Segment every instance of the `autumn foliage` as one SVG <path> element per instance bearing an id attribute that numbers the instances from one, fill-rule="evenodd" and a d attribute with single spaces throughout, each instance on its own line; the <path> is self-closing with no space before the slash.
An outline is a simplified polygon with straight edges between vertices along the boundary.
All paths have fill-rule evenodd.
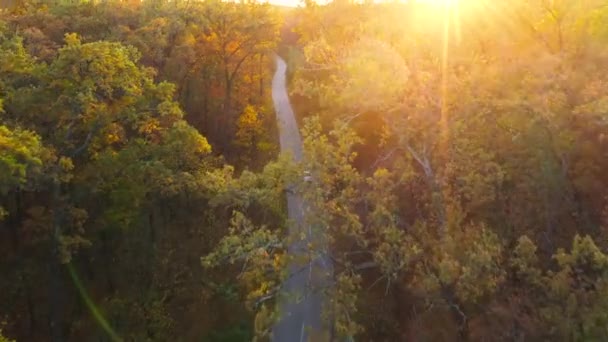
<path id="1" fill-rule="evenodd" d="M 382 2 L 335 1 L 323 6 L 307 0 L 299 8 L 287 9 L 251 1 L 53 1 L 21 0 L 0 2 L 0 115 L 0 341 L 109 341 L 267 341 L 280 314 L 277 304 L 291 264 L 306 266 L 321 254 L 331 256 L 331 285 L 308 290 L 325 293 L 323 318 L 332 328 L 330 340 L 393 341 L 602 341 L 608 339 L 608 193 L 608 91 L 608 8 L 603 1 L 489 1 L 483 0 Z M 288 155 L 280 155 L 270 90 L 276 51 L 287 61 L 290 94 L 303 136 L 304 161 L 295 164 Z M 304 224 L 323 238 L 323 243 L 307 243 L 305 257 L 291 255 L 285 193 L 301 195 L 305 203 Z"/>

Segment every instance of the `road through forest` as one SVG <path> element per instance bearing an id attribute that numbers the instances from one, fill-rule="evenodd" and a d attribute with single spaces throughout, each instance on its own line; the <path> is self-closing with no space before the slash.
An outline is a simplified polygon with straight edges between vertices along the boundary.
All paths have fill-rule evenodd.
<path id="1" fill-rule="evenodd" d="M 324 252 L 312 262 L 302 261 L 308 258 L 306 246 L 310 243 L 318 245 L 322 237 L 320 233 L 315 233 L 311 227 L 306 227 L 303 213 L 305 205 L 299 193 L 287 193 L 290 244 L 288 248 L 289 255 L 295 259 L 289 266 L 289 275 L 282 287 L 280 304 L 280 311 L 281 317 L 274 327 L 272 341 L 277 342 L 298 342 L 327 340 L 328 336 L 324 338 L 319 337 L 324 326 L 321 316 L 323 298 L 321 290 L 325 287 L 331 267 Z M 297 124 L 288 96 L 286 86 L 286 64 L 284 60 L 276 56 L 277 67 L 272 84 L 272 96 L 279 128 L 281 153 L 291 153 L 297 163 L 302 160 L 302 142 Z M 306 236 L 300 240 L 299 236 Z"/>

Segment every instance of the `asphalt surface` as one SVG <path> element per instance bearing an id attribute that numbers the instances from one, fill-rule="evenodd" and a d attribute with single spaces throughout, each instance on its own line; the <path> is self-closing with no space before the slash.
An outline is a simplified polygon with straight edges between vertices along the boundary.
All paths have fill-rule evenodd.
<path id="1" fill-rule="evenodd" d="M 289 276 L 283 284 L 279 304 L 280 318 L 273 328 L 272 342 L 283 342 L 326 341 L 330 339 L 328 325 L 321 317 L 323 300 L 323 289 L 327 288 L 332 268 L 325 253 L 319 253 L 311 259 L 306 247 L 311 243 L 316 246 L 323 246 L 323 238 L 321 234 L 305 224 L 304 219 L 305 204 L 299 194 L 287 192 L 290 243 L 288 251 L 293 260 L 288 266 Z M 292 107 L 289 102 L 286 86 L 286 63 L 281 57 L 276 57 L 277 67 L 272 84 L 272 96 L 279 128 L 281 152 L 291 153 L 294 159 L 298 162 L 302 160 L 302 141 Z"/>

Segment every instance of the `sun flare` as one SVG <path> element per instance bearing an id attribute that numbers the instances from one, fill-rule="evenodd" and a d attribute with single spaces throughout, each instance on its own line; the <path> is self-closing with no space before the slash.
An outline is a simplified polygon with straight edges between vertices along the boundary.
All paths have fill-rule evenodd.
<path id="1" fill-rule="evenodd" d="M 426 3 L 435 5 L 440 6 L 451 7 L 457 4 L 458 2 L 458 0 L 416 0 L 416 2 L 421 3 Z"/>

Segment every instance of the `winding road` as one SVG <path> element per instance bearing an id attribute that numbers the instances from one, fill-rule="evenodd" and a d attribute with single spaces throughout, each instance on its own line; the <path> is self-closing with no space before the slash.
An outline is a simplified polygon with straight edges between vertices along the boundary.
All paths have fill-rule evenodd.
<path id="1" fill-rule="evenodd" d="M 306 227 L 303 214 L 305 206 L 300 195 L 296 193 L 287 192 L 289 227 L 289 243 L 288 251 L 293 261 L 288 265 L 289 275 L 282 287 L 279 308 L 281 317 L 275 325 L 273 331 L 272 341 L 281 342 L 328 341 L 330 337 L 329 330 L 321 318 L 323 298 L 323 289 L 327 287 L 331 266 L 325 253 L 309 261 L 307 245 L 312 244 L 319 246 L 322 239 L 322 234 L 316 233 L 312 227 Z M 277 67 L 272 84 L 272 96 L 279 128 L 281 153 L 291 153 L 296 162 L 302 161 L 302 142 L 293 110 L 290 105 L 286 87 L 286 62 L 277 55 L 276 59 Z"/>

